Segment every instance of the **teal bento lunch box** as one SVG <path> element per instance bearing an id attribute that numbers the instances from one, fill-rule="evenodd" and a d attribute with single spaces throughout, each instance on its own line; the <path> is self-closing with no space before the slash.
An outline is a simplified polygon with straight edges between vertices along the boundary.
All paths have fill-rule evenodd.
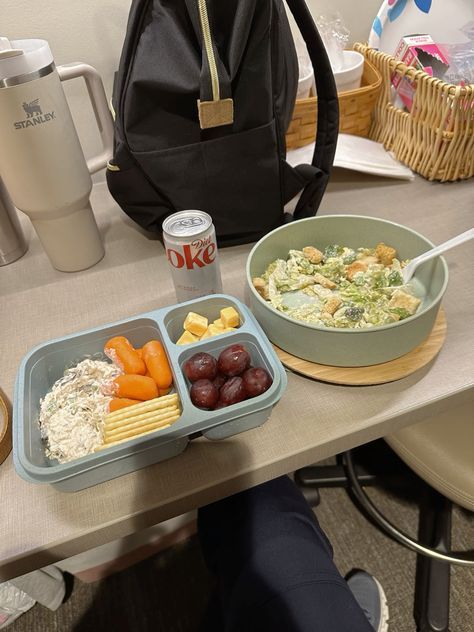
<path id="1" fill-rule="evenodd" d="M 185 450 L 190 439 L 201 435 L 213 440 L 223 439 L 261 425 L 267 420 L 273 407 L 280 398 L 287 384 L 286 374 L 270 343 L 252 314 L 245 305 L 233 297 L 224 294 L 208 296 L 135 316 L 127 319 L 46 342 L 35 347 L 23 358 L 17 374 L 13 407 L 13 458 L 17 473 L 28 482 L 48 483 L 63 491 L 77 491 L 117 477 L 177 455 Z M 106 341 L 116 335 L 126 336 L 137 349 L 151 339 L 160 340 L 165 348 L 172 371 L 174 388 L 180 399 L 182 412 L 178 420 L 167 428 L 135 438 L 63 464 L 50 459 L 46 455 L 38 421 L 41 400 L 68 368 L 88 356 L 104 359 L 103 348 Z M 183 363 L 196 352 L 203 351 L 217 357 L 222 350 L 234 343 L 242 343 L 250 354 L 252 366 L 265 367 L 274 381 L 269 389 L 261 395 L 214 411 L 200 409 L 192 404 L 189 393 L 190 384 L 182 372 Z M 197 312 L 211 321 L 219 317 L 220 309 L 233 306 L 240 315 L 240 327 L 234 331 L 183 346 L 175 345 L 183 330 L 183 323 L 188 311 Z"/>

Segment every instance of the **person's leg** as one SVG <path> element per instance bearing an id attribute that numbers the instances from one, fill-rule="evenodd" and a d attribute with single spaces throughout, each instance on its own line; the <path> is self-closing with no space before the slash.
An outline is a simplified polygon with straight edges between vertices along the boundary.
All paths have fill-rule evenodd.
<path id="1" fill-rule="evenodd" d="M 222 618 L 221 632 L 247 632 L 267 630 L 274 632 L 374 632 L 372 627 L 333 562 L 331 546 L 302 494 L 289 478 L 282 477 L 200 509 L 198 515 L 198 529 L 203 553 L 207 566 L 216 577 Z"/>

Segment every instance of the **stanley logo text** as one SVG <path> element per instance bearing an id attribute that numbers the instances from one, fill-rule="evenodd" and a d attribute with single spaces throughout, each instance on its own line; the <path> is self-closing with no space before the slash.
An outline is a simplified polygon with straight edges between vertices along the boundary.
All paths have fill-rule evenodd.
<path id="1" fill-rule="evenodd" d="M 24 102 L 22 105 L 23 109 L 27 115 L 25 120 L 14 122 L 15 129 L 20 129 L 34 126 L 48 122 L 56 118 L 55 112 L 53 111 L 43 114 L 41 106 L 39 104 L 39 99 L 36 99 L 28 103 Z"/>

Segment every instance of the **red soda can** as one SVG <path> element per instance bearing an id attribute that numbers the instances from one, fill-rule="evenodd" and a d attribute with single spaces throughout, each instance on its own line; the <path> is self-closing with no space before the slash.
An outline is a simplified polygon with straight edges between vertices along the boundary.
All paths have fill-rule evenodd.
<path id="1" fill-rule="evenodd" d="M 178 302 L 182 302 L 209 294 L 222 293 L 222 285 L 215 230 L 210 216 L 205 212 L 198 210 L 184 210 L 173 214 L 166 218 L 162 225 L 163 231 L 163 239 Z"/>

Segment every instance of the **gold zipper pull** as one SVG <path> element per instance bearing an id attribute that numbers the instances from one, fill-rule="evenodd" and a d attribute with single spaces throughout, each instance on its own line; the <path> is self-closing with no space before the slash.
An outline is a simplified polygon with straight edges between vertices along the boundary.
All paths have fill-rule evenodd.
<path id="1" fill-rule="evenodd" d="M 201 129 L 205 129 L 232 124 L 234 119 L 233 102 L 232 98 L 220 99 L 220 94 L 219 79 L 212 41 L 212 37 L 207 10 L 206 0 L 197 0 L 198 8 L 203 38 L 204 46 L 209 68 L 211 79 L 212 93 L 213 97 L 212 101 L 205 101 L 197 100 L 199 120 Z"/>

